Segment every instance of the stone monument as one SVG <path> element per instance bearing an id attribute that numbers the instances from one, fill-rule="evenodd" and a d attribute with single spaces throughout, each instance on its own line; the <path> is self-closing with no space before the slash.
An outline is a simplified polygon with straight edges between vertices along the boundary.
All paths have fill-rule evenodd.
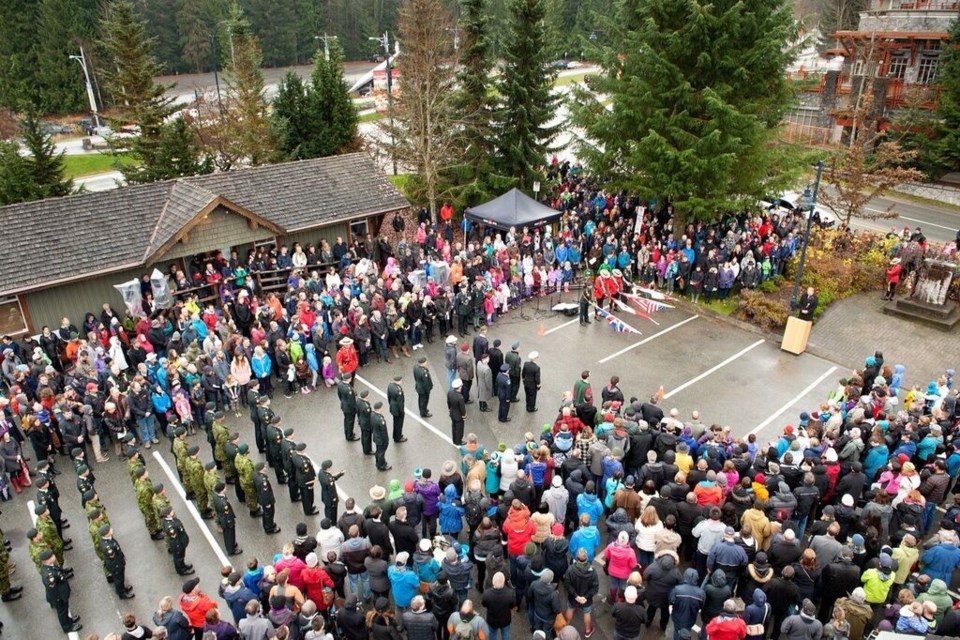
<path id="1" fill-rule="evenodd" d="M 922 267 L 917 275 L 917 281 L 909 297 L 897 298 L 883 307 L 884 314 L 896 315 L 923 322 L 944 330 L 951 330 L 960 320 L 960 308 L 955 301 L 947 299 L 950 288 L 957 274 L 957 264 L 940 258 L 924 258 Z"/>

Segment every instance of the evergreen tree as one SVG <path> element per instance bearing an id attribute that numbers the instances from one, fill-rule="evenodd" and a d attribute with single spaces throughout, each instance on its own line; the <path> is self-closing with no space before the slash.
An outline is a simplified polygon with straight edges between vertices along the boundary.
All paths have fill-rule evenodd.
<path id="1" fill-rule="evenodd" d="M 358 115 L 344 80 L 343 71 L 343 53 L 338 41 L 332 41 L 329 45 L 329 61 L 323 51 L 317 51 L 312 78 L 312 85 L 307 97 L 310 131 L 305 141 L 306 157 L 321 157 L 358 149 Z"/>
<path id="2" fill-rule="evenodd" d="M 548 67 L 548 50 L 546 46 L 545 0 L 512 0 L 510 30 L 503 55 L 505 64 L 498 85 L 501 98 L 497 137 L 499 164 L 503 173 L 515 177 L 520 188 L 530 190 L 538 175 L 538 168 L 546 164 L 546 155 L 550 149 L 550 144 L 558 131 L 558 126 L 549 124 L 556 114 L 558 100 L 551 89 L 557 72 Z"/>
<path id="3" fill-rule="evenodd" d="M 284 76 L 279 85 L 277 94 L 272 103 L 271 123 L 273 128 L 278 150 L 292 159 L 302 159 L 306 158 L 304 145 L 310 133 L 308 102 L 308 88 L 297 73 L 290 71 Z"/>
<path id="4" fill-rule="evenodd" d="M 178 28 L 178 6 L 183 0 L 135 0 L 135 5 L 138 11 L 144 18 L 147 24 L 147 35 L 154 40 L 155 44 L 153 54 L 167 73 L 187 70 L 181 61 L 181 53 L 180 36 Z"/>
<path id="5" fill-rule="evenodd" d="M 157 165 L 164 168 L 165 178 L 169 179 L 211 173 L 213 166 L 209 156 L 202 155 L 194 132 L 184 118 L 177 117 L 163 125 L 156 153 Z"/>
<path id="6" fill-rule="evenodd" d="M 939 167 L 942 173 L 958 170 L 960 166 L 960 19 L 953 21 L 948 41 L 942 52 L 937 78 L 942 87 L 936 111 L 939 120 L 936 126 L 933 148 L 934 161 Z"/>
<path id="7" fill-rule="evenodd" d="M 580 91 L 573 121 L 586 132 L 579 153 L 592 170 L 640 192 L 641 197 L 670 197 L 681 217 L 710 217 L 734 205 L 737 198 L 761 196 L 769 187 L 770 176 L 778 173 L 777 163 L 785 157 L 772 143 L 790 97 L 784 74 L 791 55 L 783 45 L 793 36 L 794 22 L 789 7 L 779 0 L 715 0 L 708 5 L 696 0 L 646 0 L 642 2 L 618 2 L 615 15 L 604 24 L 613 45 L 598 52 L 605 72 L 591 83 L 593 89 L 612 98 L 609 110 L 592 96 Z"/>
<path id="8" fill-rule="evenodd" d="M 19 144 L 13 141 L 0 140 L 0 206 L 29 201 L 38 199 L 35 195 L 35 191 L 27 159 L 20 155 Z"/>
<path id="9" fill-rule="evenodd" d="M 39 199 L 69 195 L 74 189 L 72 180 L 65 177 L 65 169 L 62 151 L 58 153 L 50 136 L 43 131 L 41 122 L 34 113 L 29 112 L 21 127 L 24 144 L 29 152 L 27 163 L 31 176 L 31 182 Z"/>
<path id="10" fill-rule="evenodd" d="M 386 144 L 395 163 L 413 168 L 423 187 L 423 197 L 434 215 L 438 209 L 438 201 L 442 196 L 442 174 L 459 162 L 463 147 L 463 131 L 455 121 L 454 99 L 455 71 L 452 28 L 455 23 L 452 16 L 442 5 L 440 0 L 406 0 L 400 7 L 400 37 L 403 43 L 403 53 L 398 58 L 398 68 L 403 81 L 403 91 L 394 97 L 391 118 L 381 123 L 382 129 L 392 142 Z"/>
<path id="11" fill-rule="evenodd" d="M 19 111 L 28 105 L 35 105 L 37 101 L 36 80 L 36 47 L 30 44 L 37 42 L 39 19 L 39 0 L 0 0 L 0 104 L 4 108 Z"/>
<path id="12" fill-rule="evenodd" d="M 462 14 L 459 26 L 460 34 L 458 89 L 455 103 L 459 119 L 463 126 L 467 161 L 476 165 L 489 163 L 494 150 L 492 140 L 492 124 L 496 103 L 491 93 L 492 84 L 490 78 L 493 62 L 490 53 L 490 20 L 488 13 L 488 0 L 461 0 Z"/>
<path id="13" fill-rule="evenodd" d="M 228 92 L 228 101 L 224 123 L 230 148 L 229 163 L 255 166 L 268 163 L 275 158 L 276 147 L 268 115 L 268 105 L 265 99 L 264 77 L 261 66 L 262 57 L 258 40 L 253 34 L 239 4 L 234 2 L 231 9 L 231 31 L 232 37 L 230 45 L 233 55 L 227 72 Z"/>
<path id="14" fill-rule="evenodd" d="M 107 75 L 108 88 L 113 97 L 116 107 L 111 121 L 115 130 L 132 122 L 140 131 L 131 138 L 113 136 L 110 141 L 113 152 L 128 152 L 134 163 L 116 164 L 128 183 L 144 183 L 167 179 L 176 175 L 163 162 L 159 153 L 164 121 L 176 111 L 171 98 L 163 96 L 168 86 L 155 84 L 153 78 L 162 71 L 151 52 L 155 43 L 146 36 L 145 24 L 130 0 L 114 0 L 105 6 L 105 13 L 101 23 L 102 45 L 110 59 Z"/>

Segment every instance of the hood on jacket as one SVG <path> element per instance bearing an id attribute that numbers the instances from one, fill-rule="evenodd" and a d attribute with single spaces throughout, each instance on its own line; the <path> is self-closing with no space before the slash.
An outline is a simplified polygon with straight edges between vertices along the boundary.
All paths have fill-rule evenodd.
<path id="1" fill-rule="evenodd" d="M 683 576 L 683 580 L 684 584 L 696 586 L 699 584 L 699 576 L 697 570 L 692 568 L 685 569 Z"/>
<path id="2" fill-rule="evenodd" d="M 673 450 L 669 450 L 664 453 L 663 462 L 670 465 L 674 464 L 676 460 L 676 455 Z"/>
<path id="3" fill-rule="evenodd" d="M 581 498 L 586 502 L 590 503 L 594 503 L 598 501 L 597 494 L 593 493 L 583 493 L 577 498 Z"/>
<path id="4" fill-rule="evenodd" d="M 565 452 L 571 450 L 573 445 L 574 441 L 572 432 L 566 431 L 559 431 L 555 437 L 555 443 L 558 449 Z"/>
<path id="5" fill-rule="evenodd" d="M 754 590 L 753 597 L 753 604 L 757 606 L 761 607 L 765 605 L 767 600 L 767 596 L 763 590 L 758 588 Z"/>
<path id="6" fill-rule="evenodd" d="M 711 575 L 711 582 L 712 586 L 717 587 L 721 587 L 725 586 L 727 581 L 725 573 L 722 569 L 716 569 Z"/>
<path id="7" fill-rule="evenodd" d="M 931 583 L 927 591 L 931 595 L 938 596 L 947 595 L 947 586 L 945 582 L 941 579 L 934 579 Z"/>
<path id="8" fill-rule="evenodd" d="M 455 485 L 451 484 L 444 489 L 444 495 L 447 499 L 452 500 L 457 498 L 457 490 Z"/>
<path id="9" fill-rule="evenodd" d="M 629 523 L 630 520 L 628 515 L 623 507 L 618 507 L 614 513 L 607 517 L 607 522 L 622 523 Z"/>

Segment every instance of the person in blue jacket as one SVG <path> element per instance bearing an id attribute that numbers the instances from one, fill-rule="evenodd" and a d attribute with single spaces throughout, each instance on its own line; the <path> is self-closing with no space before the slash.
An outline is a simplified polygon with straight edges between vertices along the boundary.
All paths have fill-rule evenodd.
<path id="1" fill-rule="evenodd" d="M 706 592 L 698 586 L 699 582 L 699 577 L 696 569 L 689 568 L 684 572 L 682 583 L 673 588 L 669 596 L 669 601 L 672 606 L 671 618 L 674 625 L 674 640 L 680 640 L 680 629 L 691 629 L 695 625 L 706 598 Z"/>
<path id="2" fill-rule="evenodd" d="M 394 565 L 389 567 L 387 571 L 395 604 L 398 610 L 398 614 L 410 606 L 412 599 L 417 595 L 420 583 L 420 579 L 415 571 L 408 569 L 407 564 L 410 557 L 408 552 L 399 552 L 396 557 Z"/>
<path id="3" fill-rule="evenodd" d="M 580 517 L 580 528 L 571 536 L 569 547 L 569 551 L 572 558 L 576 560 L 578 551 L 582 548 L 586 551 L 589 563 L 593 561 L 597 549 L 601 542 L 599 531 L 591 519 L 589 514 L 584 513 Z"/>
<path id="4" fill-rule="evenodd" d="M 440 533 L 446 536 L 450 536 L 456 539 L 459 535 L 463 528 L 463 519 L 464 509 L 457 493 L 456 486 L 453 484 L 446 486 L 438 503 L 439 511 L 439 523 Z"/>

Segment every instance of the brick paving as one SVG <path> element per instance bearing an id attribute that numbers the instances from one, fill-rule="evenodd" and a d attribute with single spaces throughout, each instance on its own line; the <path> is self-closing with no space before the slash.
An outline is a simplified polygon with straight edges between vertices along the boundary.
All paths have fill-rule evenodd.
<path id="1" fill-rule="evenodd" d="M 905 382 L 909 384 L 924 384 L 949 368 L 960 369 L 960 330 L 944 331 L 899 317 L 884 315 L 882 309 L 884 303 L 879 292 L 860 294 L 832 304 L 813 327 L 808 346 L 809 352 L 849 368 L 864 366 L 864 358 L 879 349 L 883 352 L 885 361 L 891 365 L 902 364 L 906 367 Z"/>

